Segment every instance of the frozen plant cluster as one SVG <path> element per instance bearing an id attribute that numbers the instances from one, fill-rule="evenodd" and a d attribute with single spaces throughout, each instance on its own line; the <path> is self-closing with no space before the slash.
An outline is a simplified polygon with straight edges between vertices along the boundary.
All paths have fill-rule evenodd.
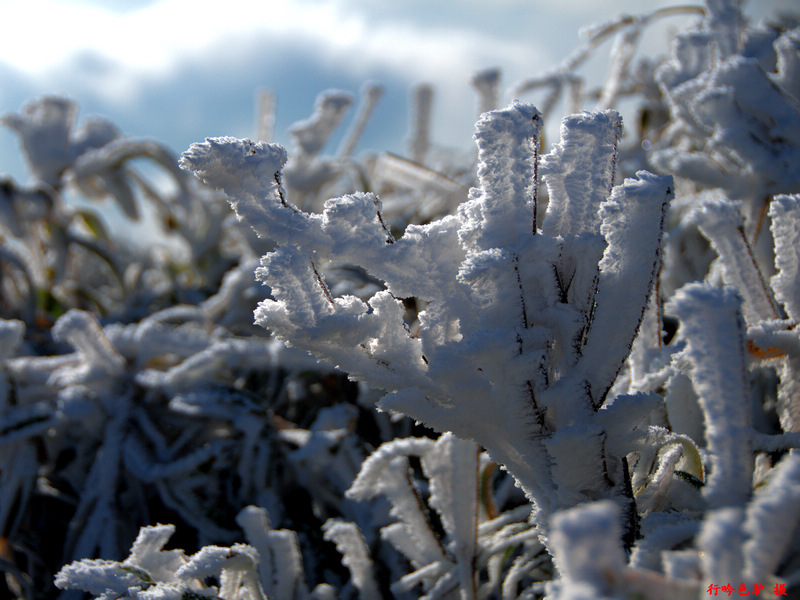
<path id="1" fill-rule="evenodd" d="M 4 118 L 4 123 L 19 133 L 34 179 L 25 186 L 6 178 L 0 188 L 0 289 L 2 356 L 0 375 L 0 482 L 1 594 L 16 598 L 54 597 L 53 577 L 63 564 L 92 556 L 124 559 L 140 527 L 157 521 L 174 523 L 185 546 L 235 542 L 242 535 L 234 516 L 251 503 L 266 507 L 280 523 L 317 530 L 305 546 L 321 543 L 327 513 L 357 521 L 359 513 L 341 500 L 373 445 L 412 432 L 409 421 L 394 422 L 357 403 L 359 387 L 299 351 L 289 349 L 253 324 L 252 313 L 263 290 L 251 275 L 260 255 L 271 248 L 238 222 L 223 200 L 178 169 L 178 159 L 158 142 L 128 138 L 102 119 L 79 120 L 74 102 L 47 96 Z M 332 269 L 344 289 L 357 290 L 375 285 L 363 273 Z M 152 245 L 138 245 L 119 236 L 120 229 L 135 227 L 145 219 Z"/>
<path id="2" fill-rule="evenodd" d="M 539 113 L 531 106 L 517 103 L 506 109 L 486 113 L 478 123 L 479 186 L 455 214 L 422 226 L 409 226 L 398 240 L 384 227 L 379 199 L 371 194 L 355 194 L 328 201 L 322 214 L 304 213 L 286 202 L 279 175 L 286 156 L 282 147 L 223 138 L 192 146 L 181 163 L 227 194 L 238 215 L 249 222 L 260 236 L 277 241 L 279 248 L 263 258 L 257 276 L 271 287 L 273 298 L 260 303 L 255 319 L 274 333 L 389 394 L 380 401 L 381 409 L 402 412 L 440 431 L 449 431 L 482 445 L 517 478 L 545 522 L 553 511 L 599 496 L 625 496 L 625 479 L 620 467 L 629 446 L 609 454 L 607 427 L 623 422 L 612 407 L 602 410 L 610 388 L 627 355 L 658 272 L 662 222 L 673 183 L 646 173 L 615 188 L 613 184 L 620 117 L 614 112 L 572 117 L 564 121 L 562 143 L 541 160 L 551 194 L 547 215 L 540 230 L 537 219 Z M 333 297 L 316 266 L 330 253 L 359 265 L 385 285 L 366 302 L 353 296 Z M 584 465 L 558 467 L 578 440 L 591 441 Z M 408 324 L 403 299 L 412 297 L 425 308 Z"/>
<path id="3" fill-rule="evenodd" d="M 408 159 L 388 154 L 354 159 L 354 147 L 381 89 L 367 84 L 345 140 L 333 155 L 324 150 L 355 98 L 338 90 L 321 93 L 311 117 L 292 128 L 293 151 L 265 141 L 216 138 L 192 145 L 177 162 L 155 145 L 130 140 L 91 120 L 76 130 L 70 103 L 49 98 L 5 119 L 21 135 L 38 182 L 32 189 L 6 182 L 4 210 L 17 220 L 3 235 L 3 347 L 0 509 L 7 590 L 31 598 L 44 564 L 66 564 L 53 578 L 66 599 L 76 589 L 103 599 L 225 598 L 696 599 L 729 585 L 741 595 L 762 586 L 763 594 L 800 590 L 800 342 L 800 187 L 796 173 L 800 32 L 791 21 L 751 25 L 734 2 L 708 0 L 705 7 L 627 16 L 589 31 L 588 45 L 553 71 L 516 89 L 549 88 L 542 110 L 516 100 L 499 109 L 499 70 L 483 71 L 472 80 L 480 96 L 474 173 L 430 145 L 431 87 L 416 88 Z M 68 187 L 97 198 L 112 196 L 132 219 L 148 197 L 188 259 L 137 256 L 126 263 L 94 212 L 62 201 Z M 582 106 L 586 99 L 574 70 L 598 44 L 615 34 L 610 73 L 593 109 L 563 118 L 558 143 L 543 144 L 543 124 L 564 89 Z M 676 36 L 670 58 L 636 62 L 635 47 L 649 22 L 685 11 L 701 14 L 697 26 Z M 31 547 L 57 519 L 69 524 L 58 558 L 37 558 Z M 626 137 L 615 101 L 636 93 L 643 106 L 638 131 Z M 140 157 L 164 166 L 174 183 L 168 196 L 132 168 Z M 110 267 L 88 272 L 74 267 L 84 257 Z"/>

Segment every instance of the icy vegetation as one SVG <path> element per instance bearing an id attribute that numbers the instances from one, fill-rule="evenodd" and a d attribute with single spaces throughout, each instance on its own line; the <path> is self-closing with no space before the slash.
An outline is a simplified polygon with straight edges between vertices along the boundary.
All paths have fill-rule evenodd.
<path id="1" fill-rule="evenodd" d="M 369 82 L 357 97 L 335 89 L 321 93 L 310 118 L 293 125 L 291 149 L 270 142 L 270 97 L 264 96 L 260 141 L 211 137 L 175 157 L 159 143 L 127 138 L 105 120 L 78 121 L 76 104 L 54 96 L 35 100 L 2 121 L 19 135 L 36 182 L 26 187 L 6 178 L 0 185 L 0 559 L 1 597 L 157 600 L 511 599 L 690 599 L 733 595 L 800 595 L 800 267 L 800 28 L 790 19 L 748 24 L 733 1 L 708 0 L 704 8 L 683 7 L 619 19 L 587 31 L 587 44 L 555 69 L 514 85 L 515 100 L 501 101 L 499 69 L 477 72 L 476 152 L 466 160 L 435 146 L 430 133 L 435 87 L 413 89 L 408 155 L 357 155 L 357 143 L 383 90 Z M 677 35 L 668 58 L 637 60 L 636 45 L 650 22 L 689 12 L 697 25 Z M 577 69 L 604 40 L 613 37 L 609 74 L 601 90 L 584 90 Z M 565 92 L 574 112 L 561 120 L 560 139 L 546 144 L 543 135 Z M 638 100 L 640 121 L 628 132 L 613 106 L 625 95 Z M 147 220 L 149 243 L 124 242 L 113 229 Z M 349 126 L 336 152 L 325 150 L 355 104 Z M 538 108 L 524 96 L 545 89 Z"/>

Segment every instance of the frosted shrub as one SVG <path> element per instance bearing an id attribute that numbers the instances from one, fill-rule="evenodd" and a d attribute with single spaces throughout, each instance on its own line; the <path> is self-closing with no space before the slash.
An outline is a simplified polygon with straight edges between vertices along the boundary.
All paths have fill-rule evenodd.
<path id="1" fill-rule="evenodd" d="M 530 106 L 517 104 L 486 115 L 478 124 L 480 186 L 457 214 L 420 227 L 412 226 L 396 241 L 382 222 L 379 199 L 362 193 L 328 201 L 322 215 L 305 214 L 286 202 L 278 175 L 287 157 L 281 147 L 223 138 L 192 146 L 181 161 L 211 185 L 224 188 L 238 214 L 262 236 L 275 239 L 282 247 L 264 257 L 258 278 L 270 285 L 275 299 L 261 303 L 255 318 L 278 335 L 391 393 L 380 402 L 382 408 L 403 412 L 430 425 L 479 441 L 513 472 L 543 514 L 591 495 L 624 494 L 618 459 L 607 456 L 605 425 L 607 392 L 626 357 L 658 270 L 660 229 L 671 184 L 646 173 L 614 189 L 615 146 L 621 124 L 614 113 L 580 116 L 565 121 L 562 144 L 543 160 L 551 190 L 550 209 L 541 231 L 537 219 L 539 114 Z M 331 254 L 355 262 L 386 283 L 366 304 L 353 297 L 333 298 L 316 265 Z M 560 472 L 549 464 L 570 435 L 592 440 L 595 455 L 587 460 L 586 473 Z M 414 297 L 426 305 L 415 323 L 405 323 L 402 299 Z M 641 233 L 635 241 L 621 235 L 623 228 Z M 619 344 L 608 348 L 611 327 Z M 616 311 L 603 309 L 603 299 Z"/>
<path id="2" fill-rule="evenodd" d="M 649 151 L 638 151 L 638 159 L 675 176 L 680 199 L 673 207 L 662 285 L 667 295 L 688 281 L 705 278 L 713 254 L 697 232 L 697 224 L 688 218 L 694 207 L 715 196 L 740 202 L 746 242 L 759 266 L 767 275 L 773 270 L 774 257 L 769 232 L 769 206 L 775 194 L 800 192 L 800 183 L 795 166 L 800 149 L 798 133 L 800 123 L 798 49 L 797 21 L 790 16 L 775 16 L 767 23 L 754 23 L 744 16 L 740 2 L 708 2 L 704 17 L 698 25 L 674 37 L 670 57 L 652 65 L 647 76 L 649 92 L 642 118 L 644 143 Z"/>
<path id="3" fill-rule="evenodd" d="M 730 198 L 756 203 L 773 194 L 795 191 L 800 187 L 797 170 L 793 167 L 800 151 L 800 109 L 797 102 L 800 77 L 797 60 L 799 33 L 796 29 L 783 32 L 761 26 L 743 27 L 744 18 L 738 8 L 729 7 L 726 3 L 709 3 L 709 14 L 702 27 L 677 36 L 673 43 L 672 59 L 662 64 L 655 74 L 670 111 L 671 121 L 663 136 L 662 145 L 670 144 L 654 153 L 654 162 L 678 175 L 689 178 L 704 187 L 724 189 Z"/>
<path id="4" fill-rule="evenodd" d="M 255 319 L 275 334 L 390 393 L 379 402 L 381 409 L 402 412 L 437 429 L 478 441 L 513 474 L 534 504 L 542 538 L 546 539 L 548 516 L 554 511 L 596 498 L 616 498 L 624 507 L 630 537 L 634 533 L 636 519 L 624 456 L 647 438 L 647 428 L 636 428 L 659 400 L 646 395 L 609 398 L 610 389 L 629 352 L 658 272 L 664 212 L 672 193 L 670 180 L 644 173 L 615 187 L 616 149 L 622 126 L 616 112 L 577 115 L 563 121 L 562 142 L 539 163 L 540 116 L 532 106 L 518 103 L 483 116 L 477 127 L 479 185 L 455 215 L 424 226 L 411 226 L 396 240 L 382 221 L 380 200 L 370 194 L 356 194 L 328 201 L 322 214 L 306 214 L 287 202 L 279 177 L 287 156 L 282 147 L 228 138 L 211 139 L 186 151 L 181 162 L 210 185 L 223 188 L 240 218 L 247 220 L 260 236 L 274 239 L 281 247 L 264 257 L 257 276 L 271 287 L 273 298 L 260 304 Z M 333 297 L 319 269 L 329 255 L 358 264 L 386 285 L 366 302 L 351 296 Z M 537 194 L 540 168 L 549 184 L 550 205 L 541 226 Z M 424 307 L 413 322 L 407 322 L 403 299 L 413 298 Z M 585 448 L 577 464 L 571 448 Z"/>

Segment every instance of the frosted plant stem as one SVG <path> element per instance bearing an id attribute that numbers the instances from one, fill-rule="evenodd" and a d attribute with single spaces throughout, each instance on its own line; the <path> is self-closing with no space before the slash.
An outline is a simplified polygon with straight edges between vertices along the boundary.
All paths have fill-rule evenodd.
<path id="1" fill-rule="evenodd" d="M 749 398 L 744 340 L 744 326 L 740 311 L 741 299 L 729 288 L 722 290 L 699 284 L 689 284 L 677 292 L 669 304 L 669 310 L 678 316 L 681 322 L 681 332 L 688 342 L 688 355 L 693 364 L 691 378 L 705 415 L 708 448 L 712 458 L 712 468 L 703 492 L 711 507 L 744 506 L 751 492 L 753 465 L 751 424 L 749 414 Z"/>
<path id="2" fill-rule="evenodd" d="M 800 449 L 800 432 L 791 432 L 780 434 L 767 434 L 755 432 L 753 435 L 753 450 L 772 453 L 792 449 Z"/>
<path id="3" fill-rule="evenodd" d="M 692 214 L 692 219 L 696 221 L 703 235 L 707 237 L 718 254 L 723 265 L 723 276 L 725 283 L 737 289 L 744 299 L 744 315 L 748 324 L 753 325 L 762 320 L 779 318 L 780 314 L 766 280 L 746 236 L 743 218 L 737 204 L 726 200 L 716 199 L 705 203 Z"/>
<path id="4" fill-rule="evenodd" d="M 352 126 L 348 131 L 339 149 L 338 154 L 341 159 L 346 159 L 350 157 L 362 135 L 371 115 L 384 92 L 383 86 L 375 83 L 369 83 L 364 85 L 361 91 L 361 102 L 354 122 Z"/>
<path id="5" fill-rule="evenodd" d="M 261 90 L 258 95 L 257 135 L 258 141 L 270 143 L 274 136 L 274 128 L 276 112 L 275 108 L 276 104 L 276 98 L 274 92 L 267 90 Z"/>
<path id="6" fill-rule="evenodd" d="M 430 146 L 430 123 L 433 98 L 433 88 L 429 85 L 419 85 L 412 92 L 411 134 L 409 142 L 409 150 L 411 159 L 418 164 L 424 164 L 425 158 Z"/>
<path id="7" fill-rule="evenodd" d="M 539 184 L 539 159 L 541 139 L 541 116 L 537 114 L 533 116 L 534 125 L 534 132 L 532 140 L 533 152 L 533 174 L 532 197 L 531 201 L 532 207 L 532 232 L 535 236 L 538 231 L 538 206 Z"/>
<path id="8" fill-rule="evenodd" d="M 334 300 L 328 287 L 319 272 L 316 265 L 312 259 L 309 260 L 310 264 L 314 274 L 316 281 L 321 289 L 325 297 L 329 303 L 333 306 L 335 306 Z"/>
<path id="9" fill-rule="evenodd" d="M 747 252 L 747 255 L 750 260 L 757 275 L 760 286 L 772 314 L 768 318 L 772 318 L 777 319 L 781 316 L 765 277 L 759 265 L 750 243 L 747 238 L 744 227 L 739 227 L 737 230 L 742 239 Z"/>

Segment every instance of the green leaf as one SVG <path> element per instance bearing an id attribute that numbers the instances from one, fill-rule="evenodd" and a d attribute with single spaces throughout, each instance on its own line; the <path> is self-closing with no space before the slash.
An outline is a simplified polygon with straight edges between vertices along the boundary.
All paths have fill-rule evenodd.
<path id="1" fill-rule="evenodd" d="M 75 215 L 80 218 L 80 222 L 87 228 L 94 238 L 108 242 L 110 238 L 104 222 L 96 213 L 88 210 L 80 210 L 75 212 Z"/>
<path id="2" fill-rule="evenodd" d="M 65 313 L 67 309 L 53 294 L 51 289 L 38 289 L 36 292 L 36 306 L 37 312 L 40 311 L 52 318 L 57 318 Z"/>

